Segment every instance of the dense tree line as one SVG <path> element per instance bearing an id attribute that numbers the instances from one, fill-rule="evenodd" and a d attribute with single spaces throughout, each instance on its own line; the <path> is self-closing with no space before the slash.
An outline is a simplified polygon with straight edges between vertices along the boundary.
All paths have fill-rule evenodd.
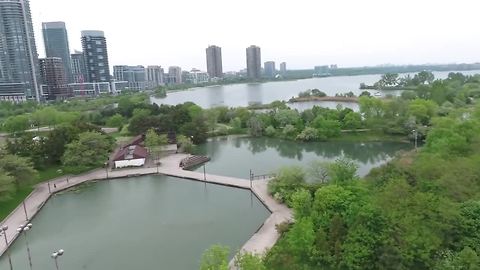
<path id="1" fill-rule="evenodd" d="M 413 93 L 417 96 L 411 100 L 404 98 L 385 101 L 367 98 L 362 101 L 362 114 L 367 126 L 385 128 L 392 119 L 406 132 L 412 128 L 426 127 L 424 146 L 419 150 L 402 154 L 388 164 L 374 170 L 363 180 L 356 175 L 356 165 L 347 159 L 341 159 L 332 164 L 314 163 L 308 171 L 297 167 L 282 168 L 269 186 L 269 190 L 276 199 L 285 202 L 294 211 L 294 223 L 277 226 L 281 237 L 277 244 L 262 257 L 256 256 L 261 266 L 241 266 L 242 270 L 259 269 L 427 269 L 480 269 L 480 106 L 470 106 L 475 100 L 478 87 L 478 77 L 467 77 L 451 74 L 448 79 L 419 87 Z M 446 111 L 441 109 L 447 102 L 451 103 Z"/>

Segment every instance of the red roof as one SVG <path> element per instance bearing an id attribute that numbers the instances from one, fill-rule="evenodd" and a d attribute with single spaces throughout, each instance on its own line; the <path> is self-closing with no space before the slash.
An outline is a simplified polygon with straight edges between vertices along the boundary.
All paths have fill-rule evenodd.
<path id="1" fill-rule="evenodd" d="M 146 149 L 144 147 L 137 145 L 132 145 L 119 150 L 115 156 L 113 160 L 113 161 L 130 160 L 136 159 L 147 158 L 148 154 Z"/>
<path id="2" fill-rule="evenodd" d="M 124 147 L 128 147 L 134 145 L 139 145 L 143 144 L 145 137 L 146 136 L 142 134 L 140 135 L 139 135 L 133 138 L 131 142 Z"/>

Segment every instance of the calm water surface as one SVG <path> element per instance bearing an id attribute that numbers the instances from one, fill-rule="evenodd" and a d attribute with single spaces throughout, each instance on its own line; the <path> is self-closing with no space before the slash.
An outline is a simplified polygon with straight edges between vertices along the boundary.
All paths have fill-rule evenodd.
<path id="1" fill-rule="evenodd" d="M 327 161 L 334 161 L 338 158 L 344 156 L 351 158 L 358 163 L 359 167 L 358 174 L 361 176 L 367 175 L 370 170 L 383 164 L 392 159 L 397 152 L 401 150 L 408 150 L 412 149 L 412 144 L 395 142 L 368 142 L 364 143 L 354 142 L 322 142 L 302 143 L 269 138 L 254 138 L 230 136 L 231 137 L 220 137 L 212 139 L 205 144 L 198 146 L 196 150 L 197 153 L 207 155 L 213 159 L 205 165 L 207 173 L 243 178 L 248 179 L 250 168 L 257 175 L 267 174 L 287 165 L 296 165 L 308 167 L 311 162 L 316 160 Z M 203 171 L 203 167 L 195 169 L 198 171 Z"/>
<path id="2" fill-rule="evenodd" d="M 276 100 L 287 100 L 299 94 L 299 92 L 309 89 L 317 88 L 324 92 L 329 96 L 333 96 L 337 93 L 345 93 L 351 91 L 357 95 L 364 91 L 359 89 L 361 83 L 365 83 L 371 85 L 379 80 L 382 75 L 343 76 L 339 77 L 315 78 L 302 80 L 292 81 L 273 82 L 258 84 L 241 84 L 205 87 L 201 87 L 188 90 L 171 93 L 165 98 L 152 98 L 152 102 L 159 104 L 177 105 L 188 101 L 193 102 L 204 108 L 208 108 L 222 106 L 233 107 L 246 106 L 254 104 L 268 104 Z M 447 78 L 449 72 L 434 72 L 435 77 L 439 79 Z M 337 106 L 335 104 L 319 102 L 317 105 L 333 108 Z M 398 91 L 381 91 L 382 95 L 393 94 L 395 95 L 401 93 Z M 470 75 L 480 73 L 480 71 L 464 71 L 463 74 Z M 378 91 L 370 91 L 373 93 Z"/>
<path id="3" fill-rule="evenodd" d="M 65 249 L 65 255 L 59 258 L 60 269 L 75 270 L 134 270 L 173 269 L 184 270 L 197 269 L 204 250 L 216 243 L 232 247 L 232 251 L 239 249 L 263 223 L 270 214 L 254 196 L 252 201 L 249 191 L 213 185 L 206 186 L 202 183 L 161 176 L 151 176 L 132 179 L 101 182 L 82 187 L 79 192 L 70 192 L 53 197 L 33 220 L 34 228 L 27 234 L 32 255 L 33 269 L 39 270 L 56 269 L 50 255 L 54 250 Z M 29 270 L 25 243 L 22 237 L 15 242 L 11 249 L 15 270 Z M 8 270 L 7 257 L 3 256 L 0 262 L 0 269 Z"/>

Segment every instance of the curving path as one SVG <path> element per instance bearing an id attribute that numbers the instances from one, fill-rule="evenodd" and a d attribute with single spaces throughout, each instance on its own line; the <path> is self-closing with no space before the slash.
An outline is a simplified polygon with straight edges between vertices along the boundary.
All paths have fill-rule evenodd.
<path id="1" fill-rule="evenodd" d="M 179 165 L 181 160 L 188 155 L 183 154 L 174 154 L 161 159 L 162 166 L 158 167 L 127 169 L 111 171 L 103 169 L 99 169 L 77 176 L 59 178 L 37 185 L 33 192 L 25 199 L 24 203 L 25 207 L 21 204 L 6 218 L 2 221 L 1 225 L 10 227 L 7 231 L 8 247 L 18 236 L 16 229 L 21 225 L 26 225 L 41 209 L 49 198 L 56 193 L 89 181 L 112 179 L 154 174 L 162 174 L 175 177 L 204 182 L 205 176 L 207 183 L 217 184 L 251 190 L 266 207 L 270 210 L 271 214 L 260 229 L 243 245 L 242 251 L 250 252 L 258 254 L 263 254 L 275 244 L 279 237 L 275 225 L 292 219 L 292 212 L 284 205 L 278 203 L 268 194 L 267 189 L 268 180 L 255 181 L 251 183 L 250 180 L 230 177 L 213 175 L 183 170 Z M 0 240 L 0 256 L 8 249 L 2 237 Z M 233 269 L 233 260 L 229 265 Z M 25 214 L 26 209 L 28 220 Z"/>

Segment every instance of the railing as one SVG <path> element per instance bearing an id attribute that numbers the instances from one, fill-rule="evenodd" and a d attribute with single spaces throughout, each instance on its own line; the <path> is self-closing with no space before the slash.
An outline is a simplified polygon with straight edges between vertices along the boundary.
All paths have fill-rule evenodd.
<path id="1" fill-rule="evenodd" d="M 273 173 L 260 175 L 255 175 L 250 169 L 250 179 L 251 181 L 258 180 L 265 180 L 273 178 L 277 175 Z"/>

